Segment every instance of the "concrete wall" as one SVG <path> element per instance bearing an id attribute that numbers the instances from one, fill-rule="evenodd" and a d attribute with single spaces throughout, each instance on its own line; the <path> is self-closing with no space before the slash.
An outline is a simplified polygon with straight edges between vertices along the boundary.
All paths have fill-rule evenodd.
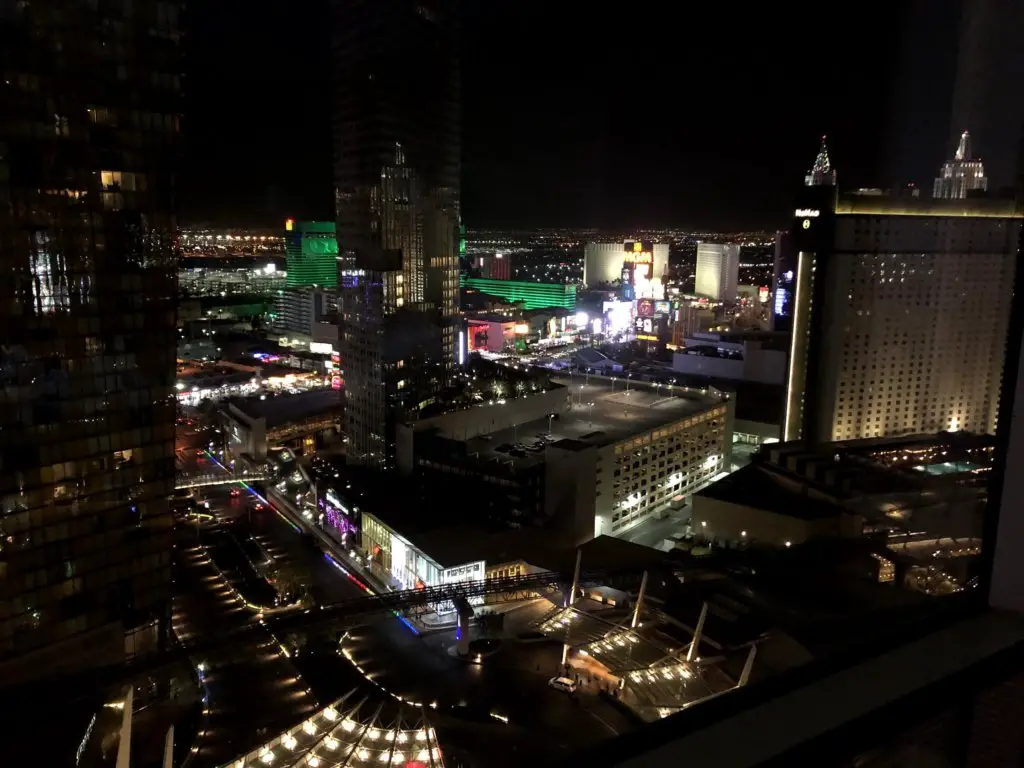
<path id="1" fill-rule="evenodd" d="M 731 349 L 741 347 L 743 356 L 742 360 L 712 357 L 676 352 L 673 358 L 673 370 L 686 374 L 774 384 L 784 384 L 787 371 L 786 353 L 782 350 L 766 349 L 756 342 L 746 342 L 741 345 L 708 341 L 702 342 L 710 346 L 718 346 Z"/>
<path id="2" fill-rule="evenodd" d="M 784 547 L 787 541 L 795 545 L 817 536 L 840 535 L 840 512 L 834 518 L 809 520 L 793 516 L 780 514 L 746 505 L 719 500 L 699 493 L 693 496 L 692 522 L 695 532 L 716 539 L 739 541 L 755 541 Z"/>
<path id="3" fill-rule="evenodd" d="M 691 354 L 676 352 L 673 357 L 673 370 L 680 373 L 733 380 L 742 380 L 744 376 L 745 360 L 712 357 L 695 354 Z"/>
<path id="4" fill-rule="evenodd" d="M 479 405 L 468 409 L 418 421 L 411 425 L 415 431 L 437 428 L 441 435 L 452 439 L 465 440 L 506 429 L 546 417 L 552 413 L 561 413 L 567 410 L 569 405 L 569 388 L 559 387 L 550 391 L 521 398 L 507 399 L 503 405 Z"/>
<path id="5" fill-rule="evenodd" d="M 569 408 L 569 388 L 559 386 L 552 390 L 522 398 L 509 399 L 502 405 L 480 405 L 464 410 L 441 415 L 396 427 L 396 466 L 402 474 L 412 473 L 415 463 L 414 434 L 418 432 L 436 428 L 441 436 L 456 440 L 466 440 L 544 418 L 553 413 L 562 413 Z"/>
<path id="6" fill-rule="evenodd" d="M 768 439 L 773 438 L 777 440 L 780 438 L 781 430 L 781 425 L 765 422 L 737 419 L 733 422 L 733 432 L 737 433 L 750 434 L 755 435 L 763 439 Z"/>
<path id="7" fill-rule="evenodd" d="M 564 449 L 549 445 L 545 451 L 545 472 L 544 511 L 554 529 L 567 535 L 576 546 L 582 544 L 594 537 L 596 494 L 596 468 L 598 452 L 594 445 L 576 449 Z"/>
<path id="8" fill-rule="evenodd" d="M 227 433 L 228 448 L 233 456 L 237 457 L 244 453 L 249 455 L 258 461 L 263 461 L 266 457 L 267 444 L 266 423 L 264 418 L 252 419 L 230 402 L 222 412 Z"/>

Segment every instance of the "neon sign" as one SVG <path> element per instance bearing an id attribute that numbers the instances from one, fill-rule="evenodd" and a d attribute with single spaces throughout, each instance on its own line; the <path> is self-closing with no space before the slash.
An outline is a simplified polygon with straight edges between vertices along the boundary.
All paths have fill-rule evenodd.
<path id="1" fill-rule="evenodd" d="M 795 216 L 801 218 L 815 218 L 820 216 L 820 211 L 816 209 L 796 209 Z"/>
<path id="2" fill-rule="evenodd" d="M 638 252 L 634 252 L 625 254 L 625 260 L 628 263 L 643 264 L 649 264 L 653 263 L 653 254 L 650 252 Z"/>

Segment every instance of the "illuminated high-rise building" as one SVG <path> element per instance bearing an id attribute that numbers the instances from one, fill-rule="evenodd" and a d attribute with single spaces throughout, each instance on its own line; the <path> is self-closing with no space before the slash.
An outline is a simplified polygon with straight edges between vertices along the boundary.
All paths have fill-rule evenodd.
<path id="1" fill-rule="evenodd" d="M 322 288 L 336 288 L 338 280 L 338 241 L 336 237 L 336 227 L 334 222 L 298 222 L 292 219 L 287 219 L 285 226 L 284 240 L 287 263 L 287 288 L 314 286 Z"/>
<path id="2" fill-rule="evenodd" d="M 476 258 L 474 266 L 479 270 L 479 276 L 484 279 L 512 280 L 512 260 L 510 254 L 505 254 L 499 253 L 481 255 Z"/>
<path id="3" fill-rule="evenodd" d="M 174 175 L 179 102 L 179 2 L 137 0 L 133 3 L 5 3 L 0 13 L 3 120 L 0 124 L 0 543 L 0 685 L 105 664 L 162 647 L 168 639 L 172 543 L 169 499 L 174 489 L 175 383 L 177 260 Z"/>
<path id="4" fill-rule="evenodd" d="M 837 178 L 835 169 L 832 166 L 829 156 L 826 140 L 826 136 L 822 136 L 819 151 L 815 158 L 812 168 L 805 176 L 805 186 L 811 187 L 830 186 L 835 186 Z"/>
<path id="5" fill-rule="evenodd" d="M 357 464 L 389 466 L 394 453 L 394 424 L 431 399 L 451 380 L 456 362 L 460 228 L 460 94 L 457 3 L 453 0 L 393 0 L 333 0 L 334 136 L 337 227 L 342 275 L 340 304 L 342 365 L 344 369 L 348 461 Z"/>
<path id="6" fill-rule="evenodd" d="M 796 269 L 796 256 L 793 246 L 792 234 L 788 231 L 779 231 L 776 236 L 774 255 L 773 284 L 771 304 L 771 327 L 772 331 L 787 332 L 792 328 L 792 313 L 793 291 Z"/>
<path id="7" fill-rule="evenodd" d="M 650 258 L 649 280 L 657 282 L 665 276 L 668 267 L 669 247 L 668 243 L 657 243 L 642 241 L 628 241 L 609 243 L 587 243 L 584 250 L 584 285 L 592 289 L 604 284 L 611 284 L 622 279 L 624 265 L 635 264 L 637 260 L 637 254 L 649 254 Z"/>
<path id="8" fill-rule="evenodd" d="M 970 192 L 983 192 L 987 190 L 988 181 L 981 160 L 972 157 L 969 133 L 965 130 L 961 135 L 954 157 L 951 161 L 945 163 L 940 170 L 939 176 L 935 178 L 933 186 L 933 197 L 939 199 L 959 199 L 966 198 Z"/>
<path id="9" fill-rule="evenodd" d="M 720 244 L 701 242 L 697 246 L 695 289 L 696 293 L 718 301 L 736 302 L 737 293 L 740 245 L 734 244 Z"/>
<path id="10" fill-rule="evenodd" d="M 797 208 L 791 233 L 797 264 L 793 290 L 792 333 L 786 395 L 783 439 L 825 442 L 942 431 L 995 432 L 1021 222 L 1012 200 L 932 200 L 862 196 L 822 196 L 818 208 Z"/>

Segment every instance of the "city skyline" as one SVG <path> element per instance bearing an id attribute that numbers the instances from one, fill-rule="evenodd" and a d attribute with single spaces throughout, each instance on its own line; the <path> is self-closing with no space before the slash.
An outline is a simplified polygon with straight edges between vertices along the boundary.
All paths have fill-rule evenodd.
<path id="1" fill-rule="evenodd" d="M 812 37 L 819 21 L 794 8 L 767 39 L 758 13 L 738 19 L 708 19 L 708 25 L 729 30 L 727 47 L 719 51 L 720 40 L 659 28 L 654 17 L 631 9 L 620 27 L 635 30 L 644 44 L 644 57 L 594 56 L 574 30 L 573 14 L 529 2 L 464 8 L 463 219 L 469 228 L 501 228 L 510 226 L 630 228 L 664 226 L 728 229 L 784 227 L 788 202 L 813 159 L 820 135 L 828 133 L 831 156 L 847 187 L 886 187 L 911 180 L 926 188 L 948 153 L 946 103 L 906 106 L 891 78 L 901 65 L 871 58 L 839 80 L 826 64 L 804 56 L 799 40 Z M 333 215 L 330 169 L 322 158 L 330 153 L 330 73 L 325 2 L 321 0 L 294 15 L 269 6 L 234 14 L 231 2 L 193 11 L 190 63 L 204 71 L 187 89 L 186 120 L 194 116 L 184 165 L 185 221 L 272 225 L 286 216 L 317 220 Z M 880 27 L 861 14 L 848 26 L 830 31 L 826 60 L 854 56 L 865 47 L 902 51 L 925 43 L 901 32 L 916 10 L 905 3 L 905 18 Z M 933 66 L 927 78 L 953 81 L 953 48 L 929 53 Z M 905 126 L 934 136 L 898 153 L 889 129 Z M 589 37 L 605 39 L 614 51 L 619 24 L 598 20 Z M 947 13 L 942 27 L 924 42 L 955 35 L 955 14 Z M 244 136 L 222 128 L 235 120 L 247 126 Z M 709 59 L 723 56 L 730 66 L 709 68 Z M 911 70 L 912 86 L 923 76 Z"/>
<path id="2" fill-rule="evenodd" d="M 171 0 L 42 0 L 0 4 L 0 312 L 0 664 L 4 765 L 194 768 L 520 768 L 526 766 L 1024 764 L 1014 725 L 1024 651 L 1021 484 L 1024 329 L 1024 177 L 1018 173 L 1024 0 L 870 0 L 837 22 L 805 0 L 783 7 L 615 7 L 517 0 L 309 0 L 291 5 Z"/>

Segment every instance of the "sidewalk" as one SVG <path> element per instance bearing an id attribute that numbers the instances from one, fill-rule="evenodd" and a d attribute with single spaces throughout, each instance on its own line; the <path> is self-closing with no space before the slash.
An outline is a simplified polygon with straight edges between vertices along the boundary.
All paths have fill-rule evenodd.
<path id="1" fill-rule="evenodd" d="M 302 516 L 291 501 L 277 493 L 275 489 L 269 489 L 267 497 L 274 509 L 287 518 L 290 523 L 315 537 L 324 549 L 344 568 L 364 581 L 376 594 L 385 594 L 395 590 L 370 568 L 352 559 L 344 548 L 310 520 Z M 411 613 L 405 617 L 421 632 L 431 633 L 454 628 L 457 624 L 456 613 L 440 615 L 432 611 L 422 613 Z M 534 604 L 539 600 L 548 603 L 547 598 L 536 598 L 531 600 L 474 606 L 474 610 L 477 615 L 482 611 L 507 614 Z"/>
<path id="2" fill-rule="evenodd" d="M 374 592 L 383 594 L 393 590 L 371 571 L 360 563 L 353 561 L 344 549 L 313 522 L 303 516 L 289 500 L 277 493 L 275 489 L 268 489 L 267 498 L 273 509 L 285 517 L 293 525 L 316 538 L 324 549 L 345 568 L 368 584 Z"/>
<path id="3" fill-rule="evenodd" d="M 528 628 L 531 622 L 551 608 L 552 604 L 547 598 L 540 597 L 518 601 L 512 601 L 490 605 L 474 606 L 474 615 L 478 617 L 483 614 L 504 614 L 505 620 L 501 636 L 511 638 Z M 430 633 L 456 628 L 456 614 L 452 613 L 439 616 L 435 613 L 431 612 L 408 618 L 423 632 Z"/>

